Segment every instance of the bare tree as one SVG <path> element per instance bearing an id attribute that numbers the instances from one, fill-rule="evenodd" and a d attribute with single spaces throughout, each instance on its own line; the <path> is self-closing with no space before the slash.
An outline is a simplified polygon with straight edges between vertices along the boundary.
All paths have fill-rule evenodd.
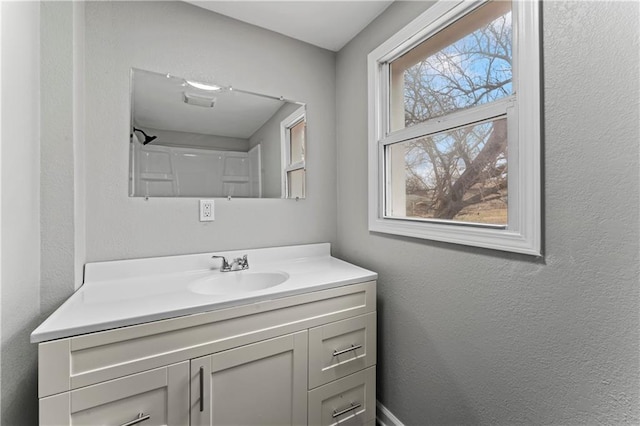
<path id="1" fill-rule="evenodd" d="M 409 142 L 406 156 L 407 194 L 415 196 L 411 199 L 413 206 L 406 206 L 417 215 L 445 219 L 454 219 L 465 208 L 501 199 L 506 210 L 507 166 L 507 127 L 505 118 L 497 120 L 475 124 L 422 138 Z M 404 74 L 405 83 L 404 88 L 405 122 L 406 127 L 446 114 L 493 101 L 511 94 L 511 31 L 510 12 L 407 69 Z"/>

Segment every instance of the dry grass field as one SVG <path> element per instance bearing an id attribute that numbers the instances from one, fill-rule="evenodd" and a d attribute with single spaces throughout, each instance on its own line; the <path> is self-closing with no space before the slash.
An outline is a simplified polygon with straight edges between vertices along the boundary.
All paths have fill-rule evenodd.
<path id="1" fill-rule="evenodd" d="M 468 206 L 462 209 L 452 220 L 456 221 L 500 225 L 507 225 L 507 194 L 506 190 L 499 194 L 495 194 L 491 196 L 485 201 Z M 428 208 L 430 201 L 425 195 L 414 193 L 407 195 L 406 212 L 406 217 L 421 218 L 434 218 L 434 212 Z M 470 196 L 474 196 L 473 192 Z"/>

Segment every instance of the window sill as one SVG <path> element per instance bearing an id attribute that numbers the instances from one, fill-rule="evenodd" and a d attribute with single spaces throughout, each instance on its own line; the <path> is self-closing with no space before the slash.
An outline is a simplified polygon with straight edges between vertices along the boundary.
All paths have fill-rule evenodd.
<path id="1" fill-rule="evenodd" d="M 541 256 L 541 243 L 539 238 L 534 238 L 536 233 L 530 230 L 530 234 L 523 232 L 516 232 L 505 229 L 452 224 L 433 223 L 400 219 L 392 219 L 370 218 L 369 225 L 369 231 L 375 232 L 398 235 L 416 238 L 491 249 L 537 256 Z"/>

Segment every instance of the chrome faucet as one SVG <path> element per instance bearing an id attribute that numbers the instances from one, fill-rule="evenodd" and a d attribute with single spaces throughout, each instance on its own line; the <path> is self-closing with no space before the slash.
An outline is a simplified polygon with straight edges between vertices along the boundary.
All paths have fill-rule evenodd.
<path id="1" fill-rule="evenodd" d="M 220 270 L 223 272 L 230 271 L 231 269 L 229 264 L 227 260 L 224 256 L 217 255 L 213 255 L 212 258 L 213 259 L 218 258 L 222 259 L 222 264 Z"/>
<path id="2" fill-rule="evenodd" d="M 220 270 L 222 272 L 226 272 L 242 270 L 249 269 L 248 258 L 246 254 L 242 257 L 235 258 L 230 264 L 224 256 L 217 255 L 213 255 L 212 258 L 218 258 L 222 259 L 222 264 Z"/>

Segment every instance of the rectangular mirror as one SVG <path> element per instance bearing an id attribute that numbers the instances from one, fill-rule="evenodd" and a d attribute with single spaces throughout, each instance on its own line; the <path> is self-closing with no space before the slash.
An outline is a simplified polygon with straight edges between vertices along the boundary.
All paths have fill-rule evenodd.
<path id="1" fill-rule="evenodd" d="M 304 198 L 306 185 L 306 108 L 303 103 L 237 89 L 192 81 L 176 76 L 135 69 L 131 69 L 130 173 L 129 195 L 135 197 L 230 197 L 253 198 Z"/>

